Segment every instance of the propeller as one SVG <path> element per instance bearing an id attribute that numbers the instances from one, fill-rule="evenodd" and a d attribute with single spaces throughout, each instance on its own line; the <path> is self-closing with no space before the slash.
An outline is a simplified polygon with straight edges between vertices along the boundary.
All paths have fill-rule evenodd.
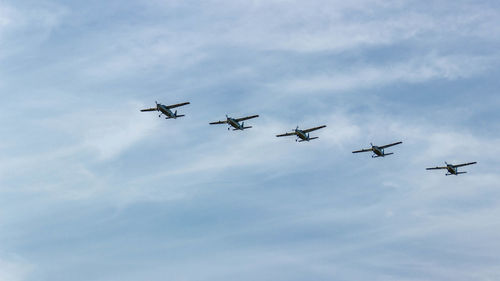
<path id="1" fill-rule="evenodd" d="M 158 103 L 156 100 L 155 102 L 157 110 L 158 111 L 160 111 L 159 106 L 158 107 Z M 159 117 L 160 119 L 162 114 L 161 113 L 161 112 L 160 112 Z"/>

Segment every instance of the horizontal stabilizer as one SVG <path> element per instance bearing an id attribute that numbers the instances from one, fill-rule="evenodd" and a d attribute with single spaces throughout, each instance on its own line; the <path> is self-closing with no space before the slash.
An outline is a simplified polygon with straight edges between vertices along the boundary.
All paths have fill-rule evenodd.
<path id="1" fill-rule="evenodd" d="M 304 140 L 302 140 L 302 139 L 297 142 L 300 142 L 308 141 L 320 138 L 318 137 L 311 137 L 311 138 Z"/>
<path id="2" fill-rule="evenodd" d="M 236 128 L 232 130 L 234 131 L 239 130 L 243 130 L 248 129 L 253 127 L 251 126 L 245 126 L 247 127 L 243 127 L 242 129 Z"/>
<path id="3" fill-rule="evenodd" d="M 175 117 L 179 118 L 180 117 L 184 117 L 186 115 L 178 115 Z"/>
<path id="4" fill-rule="evenodd" d="M 394 154 L 395 153 L 385 153 L 383 156 L 385 157 L 386 156 Z"/>

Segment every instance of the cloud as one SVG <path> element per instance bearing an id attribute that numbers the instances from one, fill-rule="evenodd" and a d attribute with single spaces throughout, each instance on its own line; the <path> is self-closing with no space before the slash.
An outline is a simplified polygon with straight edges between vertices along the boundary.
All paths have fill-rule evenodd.
<path id="1" fill-rule="evenodd" d="M 11 281 L 18 281 L 27 280 L 25 279 L 31 271 L 30 267 L 23 263 L 17 262 L 8 261 L 1 259 L 0 260 L 0 280 Z"/>
<path id="2" fill-rule="evenodd" d="M 321 1 L 304 3 L 300 1 L 237 1 L 230 3 L 226 1 L 212 1 L 204 2 L 200 10 L 193 9 L 198 21 L 210 24 L 198 27 L 206 34 L 197 34 L 201 38 L 213 43 L 243 46 L 254 49 L 306 52 L 331 51 L 342 51 L 354 48 L 392 44 L 410 39 L 420 39 L 426 35 L 469 36 L 479 36 L 491 39 L 491 34 L 485 34 L 483 30 L 499 31 L 495 23 L 499 13 L 492 10 L 487 11 L 475 5 L 460 4 L 453 7 L 437 3 L 431 11 L 419 3 L 404 3 L 393 1 L 388 2 L 371 0 L 355 1 Z M 184 7 L 191 8 L 192 3 L 188 2 Z M 231 25 L 224 24 L 231 20 Z M 189 32 L 185 35 L 190 36 Z"/>
<path id="3" fill-rule="evenodd" d="M 293 93 L 330 92 L 344 92 L 375 87 L 379 87 L 397 83 L 422 83 L 431 80 L 445 79 L 446 80 L 453 80 L 467 78 L 478 75 L 487 70 L 494 67 L 499 57 L 474 57 L 466 56 L 462 57 L 427 55 L 424 57 L 407 61 L 374 65 L 364 65 L 351 67 L 338 72 L 317 74 L 309 77 L 297 77 L 279 82 L 271 87 L 275 92 L 279 89 L 284 92 Z"/>
<path id="4" fill-rule="evenodd" d="M 47 39 L 55 28 L 59 26 L 67 11 L 61 6 L 45 1 L 41 1 L 27 8 L 20 3 L 12 4 L 6 2 L 0 3 L 0 45 L 3 50 L 0 59 L 6 59 L 15 54 L 21 53 L 28 50 L 35 45 L 39 45 Z"/>
<path id="5" fill-rule="evenodd" d="M 277 280 L 462 280 L 494 278 L 499 275 L 496 238 L 500 230 L 494 222 L 499 215 L 497 170 L 500 139 L 495 130 L 498 116 L 494 106 L 496 87 L 498 14 L 493 3 L 456 4 L 389 1 L 162 1 L 158 0 L 145 3 L 121 1 L 56 4 L 48 1 L 26 6 L 16 3 L 0 5 L 0 38 L 12 55 L 3 56 L 2 90 L 7 96 L 1 116 L 0 198 L 5 249 L 28 260 L 0 258 L 0 280 L 57 280 L 69 275 L 82 280 L 162 280 L 166 275 L 178 280 L 272 279 Z M 193 103 L 181 110 L 187 117 L 177 120 L 158 119 L 155 114 L 138 112 L 155 100 L 163 103 L 189 101 Z M 242 132 L 227 131 L 225 127 L 207 125 L 227 113 L 236 116 L 257 113 L 262 117 L 247 122 L 255 128 Z M 479 161 L 464 177 L 447 177 L 424 169 L 445 162 Z M 381 144 L 401 140 L 405 143 L 393 148 L 395 154 L 384 159 L 371 159 L 369 155 L 353 155 L 351 151 L 372 143 Z M 277 133 L 324 124 L 328 127 L 313 133 L 320 139 L 307 143 L 296 143 L 293 138 L 275 138 Z"/>

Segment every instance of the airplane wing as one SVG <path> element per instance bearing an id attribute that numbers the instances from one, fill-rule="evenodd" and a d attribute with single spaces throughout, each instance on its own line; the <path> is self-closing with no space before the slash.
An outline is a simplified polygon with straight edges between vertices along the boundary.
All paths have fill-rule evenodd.
<path id="1" fill-rule="evenodd" d="M 317 127 L 316 127 L 304 130 L 302 131 L 306 133 L 307 133 L 317 130 L 321 129 L 326 127 L 326 125 L 321 126 Z"/>
<path id="2" fill-rule="evenodd" d="M 401 142 L 395 142 L 397 143 L 387 144 L 389 145 L 380 146 L 381 149 L 383 149 L 393 146 L 398 145 L 403 143 Z"/>
<path id="3" fill-rule="evenodd" d="M 355 153 L 368 152 L 373 151 L 370 147 L 369 149 L 365 149 L 354 151 L 351 153 Z"/>
<path id="4" fill-rule="evenodd" d="M 426 168 L 426 170 L 434 170 L 447 169 L 447 167 L 435 167 L 431 168 Z"/>
<path id="5" fill-rule="evenodd" d="M 218 122 L 214 122 L 208 123 L 211 125 L 221 124 L 225 124 L 228 122 L 226 121 L 216 121 Z"/>
<path id="6" fill-rule="evenodd" d="M 292 136 L 297 134 L 294 132 L 289 132 L 291 133 L 279 134 L 281 135 L 276 135 L 276 137 L 279 137 Z"/>
<path id="7" fill-rule="evenodd" d="M 165 106 L 166 107 L 169 109 L 170 109 L 186 105 L 190 104 L 190 102 L 185 102 L 183 103 L 177 104 Z"/>
<path id="8" fill-rule="evenodd" d="M 157 110 L 156 106 L 155 108 L 142 109 L 141 112 L 153 111 L 157 111 Z"/>
<path id="9" fill-rule="evenodd" d="M 252 115 L 254 116 L 250 116 L 236 119 L 234 119 L 238 122 L 244 121 L 246 120 L 256 118 L 260 116 L 258 115 Z"/>
<path id="10" fill-rule="evenodd" d="M 460 167 L 471 165 L 478 163 L 476 162 L 471 162 L 469 163 L 461 164 L 457 165 L 453 165 L 455 168 Z"/>

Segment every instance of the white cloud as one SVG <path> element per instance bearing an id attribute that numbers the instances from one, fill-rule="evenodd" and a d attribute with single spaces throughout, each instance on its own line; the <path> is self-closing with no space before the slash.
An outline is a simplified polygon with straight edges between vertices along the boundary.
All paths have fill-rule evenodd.
<path id="1" fill-rule="evenodd" d="M 77 261 L 101 263 L 118 252 L 116 264 L 136 264 L 135 279 L 162 279 L 154 273 L 175 273 L 194 280 L 233 279 L 244 274 L 249 281 L 272 275 L 277 281 L 296 274 L 343 279 L 405 280 L 403 275 L 419 273 L 422 266 L 430 272 L 426 279 L 482 279 L 499 273 L 495 266 L 478 264 L 452 267 L 445 262 L 452 257 L 496 259 L 483 249 L 497 250 L 499 245 L 492 244 L 500 229 L 491 223 L 499 215 L 497 189 L 500 176 L 496 172 L 500 143 L 497 135 L 475 135 L 467 126 L 425 116 L 417 121 L 401 111 L 395 113 L 384 107 L 352 112 L 352 104 L 324 104 L 324 92 L 347 91 L 408 83 L 425 83 L 436 79 L 457 80 L 478 77 L 498 64 L 496 51 L 484 55 L 481 42 L 492 40 L 482 29 L 497 33 L 496 12 L 464 8 L 462 3 L 421 9 L 421 2 L 379 1 L 292 1 L 152 1 L 155 12 L 115 14 L 117 18 L 148 17 L 132 26 L 118 26 L 89 12 L 89 18 L 72 24 L 82 28 L 77 35 L 68 34 L 54 39 L 46 48 L 61 47 L 62 53 L 47 52 L 31 42 L 40 43 L 67 19 L 64 11 L 78 15 L 79 11 L 63 8 L 53 14 L 45 5 L 22 13 L 24 18 L 16 28 L 12 20 L 0 21 L 0 35 L 11 48 L 18 43 L 11 37 L 2 37 L 6 30 L 43 34 L 26 45 L 25 50 L 58 62 L 54 65 L 29 64 L 48 80 L 38 84 L 23 76 L 19 78 L 29 93 L 19 98 L 21 106 L 4 111 L 6 132 L 0 148 L 6 153 L 0 160 L 2 200 L 11 200 L 5 210 L 14 226 L 26 238 L 37 232 L 30 222 L 36 220 L 45 229 L 45 220 L 58 220 L 56 204 L 68 212 L 63 226 L 69 228 L 84 220 L 85 234 L 61 233 L 69 243 L 62 243 L 46 233 L 45 246 L 34 250 L 28 242 L 18 241 L 8 250 L 28 253 L 36 264 L 48 264 L 39 257 L 48 256 L 61 260 L 60 269 L 80 273 L 56 251 L 72 252 L 73 242 L 85 249 L 89 242 L 105 246 L 98 256 L 86 249 Z M 184 119 L 171 122 L 137 111 L 144 106 L 136 93 L 116 93 L 125 87 L 137 87 L 148 93 L 171 89 L 172 76 L 189 81 L 186 87 L 198 87 Z M 207 112 L 251 108 L 268 112 L 248 123 L 255 127 L 242 133 L 208 126 Z M 395 148 L 395 156 L 382 160 L 352 156 L 351 151 L 374 142 L 401 140 L 405 143 Z M 425 167 L 445 162 L 478 161 L 464 177 L 445 177 L 442 173 L 425 171 Z M 293 138 L 274 137 L 299 125 L 303 128 L 327 123 L 327 128 L 313 133 L 321 138 L 309 143 L 295 143 Z M 0 260 L 0 280 L 24 280 L 24 263 Z M 112 245 L 116 238 L 129 232 L 146 242 L 129 246 Z M 122 279 L 111 265 L 105 273 L 92 270 L 94 279 Z M 387 58 L 362 60 L 371 47 L 382 47 Z M 462 43 L 477 34 L 479 41 L 470 50 L 452 47 L 448 44 Z M 398 51 L 398 44 L 406 44 L 418 50 L 394 57 L 389 52 Z M 98 210 L 120 209 L 104 226 L 94 223 L 110 214 Z M 100 93 L 76 102 L 76 97 L 97 89 Z M 336 67 L 315 68 L 315 63 L 323 59 Z M 67 75 L 78 79 L 54 83 L 52 78 Z M 59 276 L 40 266 L 40 271 L 53 280 Z M 456 109 L 444 104 L 442 116 Z M 450 254 L 441 244 L 460 249 Z M 87 23 L 97 24 L 100 28 L 85 30 Z M 236 90 L 225 96 L 211 92 Z M 143 82 L 134 75 L 153 77 Z M 344 52 L 357 58 L 339 58 Z M 24 110 L 34 114 L 7 114 Z M 316 109 L 305 113 L 301 105 Z M 189 91 L 179 86 L 175 94 Z M 246 82 L 233 81 L 235 75 Z M 298 106 L 289 109 L 287 101 Z M 111 77 L 118 82 L 103 81 Z"/>
<path id="2" fill-rule="evenodd" d="M 0 55 L 0 59 L 6 59 L 20 53 L 28 51 L 31 57 L 36 53 L 33 49 L 49 38 L 53 30 L 60 25 L 67 12 L 67 10 L 61 6 L 45 1 L 41 1 L 27 8 L 22 6 L 17 3 L 7 4 L 7 2 L 0 3 L 0 47 L 3 49 Z"/>
<path id="3" fill-rule="evenodd" d="M 409 61 L 392 63 L 388 63 L 380 65 L 364 65 L 355 67 L 332 73 L 325 73 L 313 75 L 309 77 L 298 77 L 282 81 L 270 87 L 276 91 L 280 90 L 284 92 L 299 93 L 304 93 L 332 91 L 343 92 L 382 86 L 398 83 L 422 83 L 431 80 L 440 79 L 453 80 L 463 78 L 468 78 L 472 76 L 477 75 L 493 67 L 498 60 L 498 56 L 490 57 L 462 57 L 446 56 L 428 55 L 421 58 L 413 58 Z"/>
<path id="4" fill-rule="evenodd" d="M 20 281 L 25 280 L 26 276 L 30 273 L 31 269 L 32 268 L 24 263 L 8 261 L 1 259 L 0 260 L 0 280 L 5 281 Z"/>

